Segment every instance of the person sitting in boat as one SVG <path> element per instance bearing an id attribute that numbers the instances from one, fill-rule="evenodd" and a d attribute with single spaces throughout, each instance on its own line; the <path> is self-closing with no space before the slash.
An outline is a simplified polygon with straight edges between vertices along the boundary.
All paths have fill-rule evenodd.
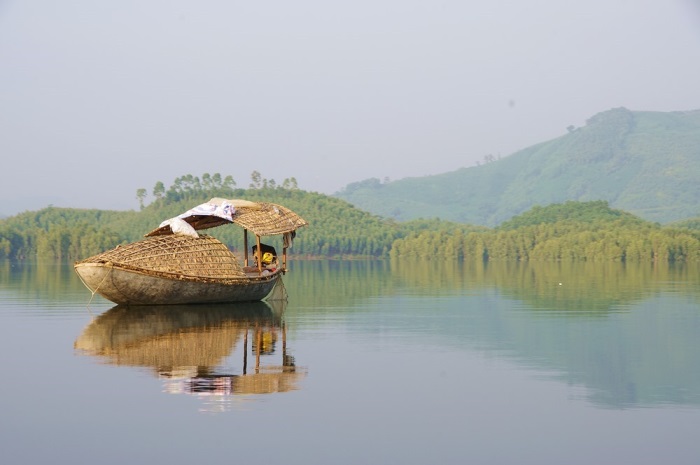
<path id="1" fill-rule="evenodd" d="M 277 256 L 275 248 L 269 245 L 261 243 L 260 245 L 261 257 L 263 268 L 276 268 L 277 260 Z M 255 259 L 255 265 L 257 266 L 258 255 L 257 252 L 257 245 L 252 247 L 253 255 Z"/>

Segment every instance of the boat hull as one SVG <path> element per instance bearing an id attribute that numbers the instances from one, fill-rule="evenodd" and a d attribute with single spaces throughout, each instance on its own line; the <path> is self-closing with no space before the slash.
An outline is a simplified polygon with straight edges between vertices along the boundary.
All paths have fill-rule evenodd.
<path id="1" fill-rule="evenodd" d="M 204 303 L 222 303 L 252 301 L 259 301 L 269 295 L 281 274 L 280 270 L 265 276 L 235 279 L 209 279 L 205 280 L 181 275 L 154 274 L 149 272 L 123 268 L 113 264 L 93 263 L 77 263 L 74 268 L 82 281 L 90 290 L 115 303 L 129 305 L 158 305 Z"/>

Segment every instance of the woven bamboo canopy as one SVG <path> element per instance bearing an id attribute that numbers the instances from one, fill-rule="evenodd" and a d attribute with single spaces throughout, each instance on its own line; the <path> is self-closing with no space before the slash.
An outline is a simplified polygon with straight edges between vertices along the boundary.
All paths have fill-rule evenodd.
<path id="1" fill-rule="evenodd" d="M 229 199 L 213 198 L 204 206 L 220 206 L 226 202 L 235 208 L 231 216 L 232 221 L 217 215 L 185 214 L 179 216 L 196 230 L 206 229 L 230 223 L 236 224 L 258 236 L 266 236 L 277 235 L 294 232 L 298 228 L 308 225 L 308 222 L 289 209 L 277 204 L 261 202 L 253 202 L 240 199 Z M 172 234 L 171 225 L 163 225 L 146 234 L 146 237 Z"/>
<path id="2" fill-rule="evenodd" d="M 155 273 L 173 274 L 177 275 L 195 277 L 202 279 L 210 278 L 219 279 L 240 279 L 246 277 L 236 257 L 223 243 L 212 237 L 203 235 L 197 238 L 188 236 L 171 234 L 157 237 L 149 237 L 133 243 L 121 245 L 114 249 L 107 251 L 84 260 L 79 263 L 111 263 L 127 269 L 140 270 L 146 270 Z"/>

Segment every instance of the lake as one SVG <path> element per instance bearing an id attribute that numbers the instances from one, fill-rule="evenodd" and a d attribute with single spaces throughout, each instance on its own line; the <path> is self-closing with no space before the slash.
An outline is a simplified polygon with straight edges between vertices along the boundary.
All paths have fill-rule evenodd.
<path id="1" fill-rule="evenodd" d="M 116 464 L 149 462 L 174 464 L 256 462 L 275 464 L 700 464 L 700 288 L 700 265 L 520 263 L 454 263 L 399 261 L 292 261 L 284 279 L 289 301 L 235 305 L 122 308 L 88 292 L 67 263 L 0 261 L 0 346 L 3 374 L 0 390 L 0 461 L 9 464 L 84 463 Z"/>

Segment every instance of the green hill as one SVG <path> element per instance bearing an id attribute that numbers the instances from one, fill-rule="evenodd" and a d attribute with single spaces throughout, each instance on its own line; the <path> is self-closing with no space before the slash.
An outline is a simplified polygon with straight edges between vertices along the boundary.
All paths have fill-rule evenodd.
<path id="1" fill-rule="evenodd" d="M 269 187 L 245 189 L 199 187 L 197 181 L 185 186 L 177 181 L 167 192 L 163 189 L 149 205 L 144 205 L 141 211 L 108 211 L 49 207 L 35 212 L 26 212 L 0 221 L 0 259 L 54 258 L 77 260 L 141 238 L 162 222 L 214 197 L 243 198 L 250 200 L 283 204 L 298 213 L 311 224 L 301 229 L 290 252 L 292 256 L 336 258 L 399 257 L 441 258 L 447 260 L 558 260 L 653 261 L 700 261 L 700 233 L 692 221 L 679 222 L 679 227 L 661 226 L 620 210 L 610 208 L 606 201 L 574 202 L 535 207 L 503 223 L 495 229 L 440 220 L 414 220 L 400 223 L 361 211 L 340 199 L 296 189 Z M 244 245 L 240 228 L 223 226 L 205 231 L 238 252 Z M 281 247 L 281 238 L 266 238 L 265 242 L 276 247 Z"/>
<path id="2" fill-rule="evenodd" d="M 255 201 L 279 203 L 298 213 L 310 223 L 309 227 L 301 228 L 290 252 L 291 256 L 358 257 L 386 257 L 395 239 L 404 235 L 409 228 L 419 230 L 429 227 L 450 227 L 448 222 L 437 223 L 413 222 L 399 225 L 394 222 L 357 209 L 340 199 L 316 193 L 305 192 L 295 188 L 269 187 L 239 189 L 223 186 L 203 189 L 196 177 L 189 175 L 177 179 L 167 191 L 163 188 L 158 197 L 140 211 L 108 211 L 50 207 L 35 212 L 26 212 L 0 220 L 0 258 L 22 259 L 36 256 L 48 258 L 77 259 L 84 258 L 120 244 L 138 240 L 162 222 L 214 197 L 239 198 Z M 240 227 L 219 227 L 205 231 L 233 248 L 239 250 L 244 246 Z M 272 238 L 270 244 L 275 245 L 280 238 Z"/>
<path id="3" fill-rule="evenodd" d="M 700 209 L 700 111 L 678 112 L 635 112 L 620 108 L 594 115 L 582 128 L 570 128 L 569 134 L 525 149 L 499 160 L 439 175 L 404 179 L 386 183 L 371 179 L 351 184 L 336 195 L 361 209 L 396 220 L 437 217 L 456 222 L 494 226 L 535 206 L 574 201 L 605 200 L 614 208 L 624 210 L 651 221 L 665 223 L 698 216 Z"/>
<path id="4" fill-rule="evenodd" d="M 609 225 L 613 223 L 624 226 L 640 229 L 652 225 L 648 222 L 627 212 L 610 208 L 607 202 L 603 201 L 578 202 L 568 201 L 562 204 L 554 204 L 543 207 L 537 206 L 507 221 L 501 223 L 497 229 L 504 231 L 533 226 L 563 222 L 580 224 L 588 227 L 603 224 Z"/>
<path id="5" fill-rule="evenodd" d="M 562 204 L 554 204 L 544 207 L 535 207 L 493 229 L 467 232 L 455 231 L 450 234 L 440 231 L 424 231 L 397 239 L 393 244 L 390 254 L 392 258 L 418 258 L 502 261 L 587 261 L 662 262 L 700 262 L 700 232 L 687 228 L 670 227 L 647 221 L 621 210 L 611 209 L 605 201 L 576 202 L 568 201 Z"/>

